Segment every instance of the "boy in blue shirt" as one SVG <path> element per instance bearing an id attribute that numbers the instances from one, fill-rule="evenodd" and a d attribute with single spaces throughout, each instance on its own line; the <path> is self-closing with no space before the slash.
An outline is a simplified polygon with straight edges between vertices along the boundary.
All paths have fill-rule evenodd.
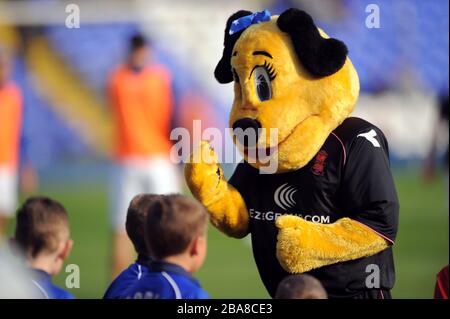
<path id="1" fill-rule="evenodd" d="M 59 202 L 46 197 L 32 197 L 27 200 L 18 211 L 15 235 L 13 241 L 23 254 L 28 265 L 31 269 L 32 276 L 31 281 L 37 296 L 47 299 L 74 299 L 72 294 L 56 286 L 52 282 L 52 277 L 60 272 L 65 261 L 69 255 L 73 245 L 70 235 L 68 217 L 66 210 Z"/>
<path id="2" fill-rule="evenodd" d="M 203 264 L 206 256 L 208 215 L 203 206 L 194 200 L 182 195 L 166 195 L 159 198 L 149 209 L 145 226 L 146 241 L 149 252 L 154 260 L 150 265 L 150 270 L 126 292 L 126 297 L 138 299 L 144 298 L 161 299 L 207 299 L 208 295 L 201 287 L 198 281 L 192 277 L 192 273 L 196 272 Z"/>
<path id="3" fill-rule="evenodd" d="M 141 279 L 144 274 L 148 272 L 148 263 L 150 260 L 149 254 L 146 246 L 144 232 L 148 208 L 159 198 L 159 195 L 153 194 L 141 194 L 134 197 L 130 203 L 127 213 L 126 224 L 126 232 L 132 243 L 138 256 L 136 261 L 118 275 L 110 285 L 103 298 L 108 299 L 124 298 L 123 293 L 136 282 Z"/>

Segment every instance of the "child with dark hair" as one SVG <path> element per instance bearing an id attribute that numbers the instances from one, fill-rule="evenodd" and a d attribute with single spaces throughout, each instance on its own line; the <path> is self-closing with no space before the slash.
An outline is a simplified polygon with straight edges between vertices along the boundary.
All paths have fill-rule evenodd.
<path id="1" fill-rule="evenodd" d="M 310 275 L 304 274 L 296 274 L 288 276 L 281 281 L 277 289 L 275 298 L 278 299 L 327 299 L 327 294 L 325 290 L 319 280 Z"/>
<path id="2" fill-rule="evenodd" d="M 150 262 L 149 252 L 146 246 L 144 233 L 147 214 L 149 208 L 153 203 L 159 199 L 160 195 L 152 194 L 141 194 L 134 197 L 130 203 L 127 213 L 126 222 L 126 232 L 133 245 L 138 256 L 136 261 L 118 275 L 112 282 L 104 295 L 104 299 L 113 299 L 123 297 L 123 293 L 131 286 L 141 279 L 143 275 L 148 271 L 148 262 Z"/>
<path id="3" fill-rule="evenodd" d="M 208 221 L 208 215 L 203 206 L 194 200 L 182 195 L 164 195 L 149 208 L 146 224 L 146 243 L 151 255 L 154 260 L 151 264 L 150 271 L 127 292 L 127 298 L 184 299 L 205 299 L 209 296 L 201 287 L 199 282 L 190 275 L 197 271 L 203 264 L 206 254 L 206 237 Z"/>
<path id="4" fill-rule="evenodd" d="M 64 207 L 58 202 L 47 197 L 32 197 L 27 200 L 18 211 L 16 227 L 13 242 L 20 249 L 24 255 L 28 266 L 31 267 L 34 276 L 32 283 L 36 288 L 38 294 L 47 299 L 72 299 L 75 297 L 68 292 L 56 286 L 52 282 L 52 276 L 59 273 L 73 246 L 73 242 L 70 238 L 68 215 Z"/>

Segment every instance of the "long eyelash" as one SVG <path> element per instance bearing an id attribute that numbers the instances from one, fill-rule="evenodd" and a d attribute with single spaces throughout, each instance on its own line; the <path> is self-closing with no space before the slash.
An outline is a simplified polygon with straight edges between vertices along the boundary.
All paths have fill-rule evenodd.
<path id="1" fill-rule="evenodd" d="M 265 60 L 263 65 L 266 69 L 269 75 L 270 80 L 273 81 L 277 75 L 274 68 L 272 64 L 271 64 L 266 61 Z"/>

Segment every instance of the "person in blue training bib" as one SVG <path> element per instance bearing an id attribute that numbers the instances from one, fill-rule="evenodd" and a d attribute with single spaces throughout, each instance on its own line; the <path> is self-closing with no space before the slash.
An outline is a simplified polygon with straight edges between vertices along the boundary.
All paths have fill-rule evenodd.
<path id="1" fill-rule="evenodd" d="M 52 277 L 60 272 L 66 259 L 69 255 L 73 245 L 73 241 L 70 238 L 68 215 L 64 207 L 58 202 L 47 197 L 30 197 L 22 206 L 18 211 L 14 238 L 12 240 L 14 247 L 19 249 L 23 254 L 28 265 L 31 269 L 32 278 L 30 279 L 35 290 L 33 292 L 35 295 L 45 299 L 74 299 L 74 296 L 70 293 L 52 283 Z"/>
<path id="2" fill-rule="evenodd" d="M 106 299 L 115 299 L 124 297 L 123 293 L 130 287 L 142 278 L 142 276 L 148 272 L 148 263 L 151 259 L 146 246 L 144 233 L 145 229 L 145 223 L 149 207 L 158 199 L 160 195 L 152 194 L 141 194 L 135 196 L 130 203 L 128 208 L 126 220 L 126 232 L 133 245 L 138 256 L 136 261 L 118 275 L 109 286 L 103 298 Z"/>
<path id="3" fill-rule="evenodd" d="M 145 225 L 146 243 L 153 260 L 150 264 L 150 270 L 126 292 L 126 298 L 143 299 L 209 299 L 207 292 L 203 290 L 199 282 L 191 275 L 203 266 L 206 255 L 208 215 L 202 205 L 196 201 L 183 195 L 163 195 L 150 207 Z"/>

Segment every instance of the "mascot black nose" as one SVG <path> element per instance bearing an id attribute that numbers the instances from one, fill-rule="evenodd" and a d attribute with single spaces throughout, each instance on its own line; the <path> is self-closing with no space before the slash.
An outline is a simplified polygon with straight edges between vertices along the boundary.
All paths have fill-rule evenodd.
<path id="1" fill-rule="evenodd" d="M 233 132 L 236 137 L 241 145 L 248 147 L 255 146 L 258 140 L 259 135 L 259 131 L 261 128 L 261 124 L 257 120 L 249 118 L 243 118 L 236 121 L 233 125 Z"/>

